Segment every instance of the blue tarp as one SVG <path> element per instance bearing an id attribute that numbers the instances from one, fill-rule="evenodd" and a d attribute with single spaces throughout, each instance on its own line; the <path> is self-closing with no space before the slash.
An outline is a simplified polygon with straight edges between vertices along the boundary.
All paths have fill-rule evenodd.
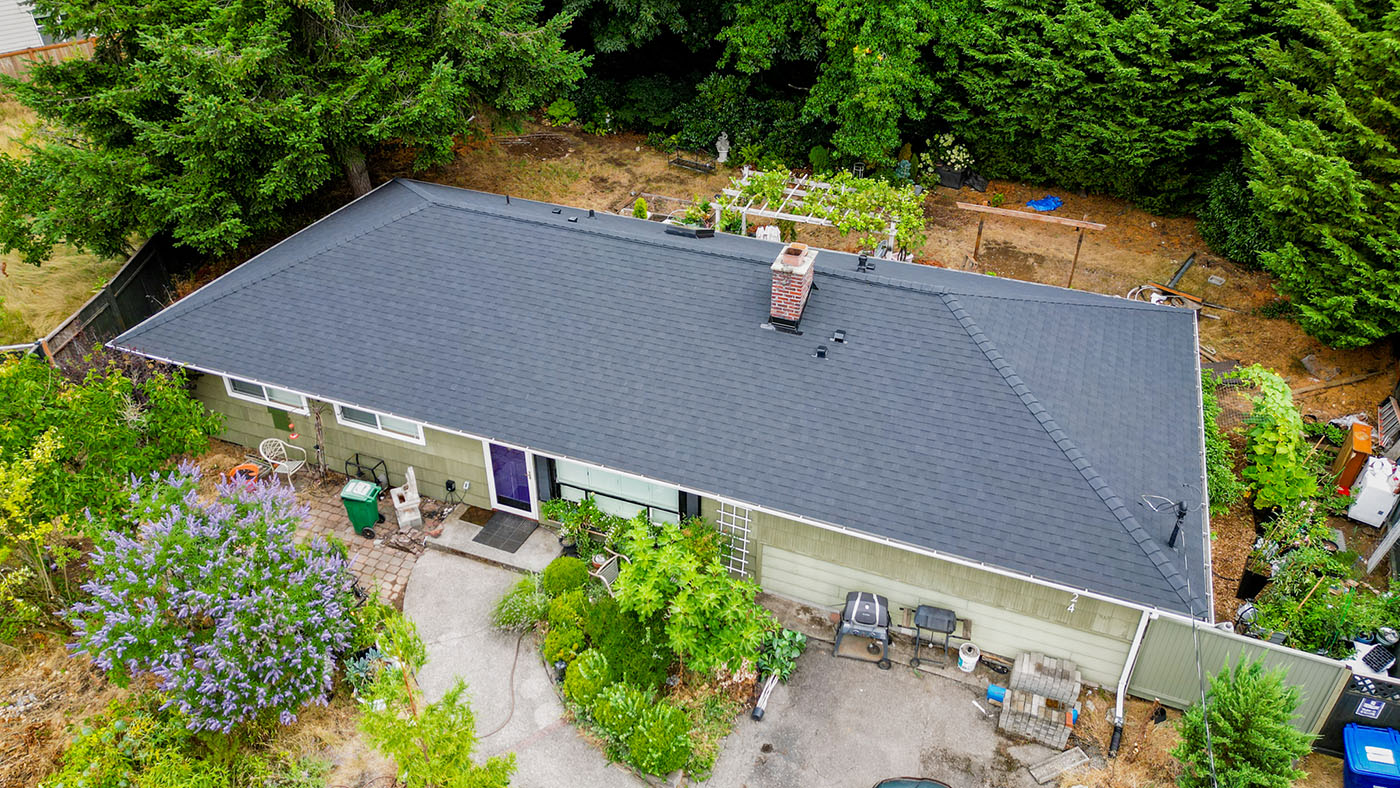
<path id="1" fill-rule="evenodd" d="M 1041 199 L 1028 201 L 1027 205 L 1036 211 L 1052 211 L 1062 206 L 1063 202 L 1060 198 L 1051 195 L 1047 195 Z"/>

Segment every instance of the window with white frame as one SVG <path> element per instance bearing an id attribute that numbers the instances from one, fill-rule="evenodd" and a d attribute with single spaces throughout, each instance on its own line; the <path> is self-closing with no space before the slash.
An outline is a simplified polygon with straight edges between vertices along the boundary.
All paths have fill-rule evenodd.
<path id="1" fill-rule="evenodd" d="M 336 405 L 336 415 L 339 423 L 354 428 L 422 445 L 424 441 L 422 426 L 418 423 L 390 415 L 344 405 Z"/>
<path id="2" fill-rule="evenodd" d="M 679 522 L 679 495 L 676 487 L 633 477 L 618 473 L 565 460 L 555 460 L 555 474 L 561 498 L 573 501 L 580 501 L 586 496 L 592 496 L 601 511 L 629 519 L 641 511 L 646 511 L 653 522 Z"/>
<path id="3" fill-rule="evenodd" d="M 304 414 L 308 412 L 305 397 L 288 390 L 231 377 L 224 377 L 227 391 L 231 397 Z"/>
<path id="4" fill-rule="evenodd" d="M 717 515 L 717 529 L 726 539 L 723 559 L 732 576 L 739 578 L 750 578 L 749 555 L 749 539 L 751 528 L 751 513 L 749 509 L 731 503 L 720 501 Z"/>

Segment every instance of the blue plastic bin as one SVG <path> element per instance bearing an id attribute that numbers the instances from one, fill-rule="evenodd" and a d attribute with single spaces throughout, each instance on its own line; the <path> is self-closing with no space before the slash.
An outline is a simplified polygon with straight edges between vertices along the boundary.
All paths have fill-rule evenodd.
<path id="1" fill-rule="evenodd" d="M 1352 723 L 1345 726 L 1343 733 L 1345 759 L 1344 788 L 1400 788 L 1400 736 L 1392 729 L 1363 726 Z"/>

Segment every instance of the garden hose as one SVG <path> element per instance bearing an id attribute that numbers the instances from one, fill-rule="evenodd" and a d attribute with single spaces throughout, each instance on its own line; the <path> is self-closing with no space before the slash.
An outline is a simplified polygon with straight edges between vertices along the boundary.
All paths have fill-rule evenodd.
<path id="1" fill-rule="evenodd" d="M 518 636 L 509 679 L 510 699 L 510 704 L 507 716 L 501 724 L 489 732 L 478 737 L 479 740 L 487 738 L 499 732 L 507 726 L 513 718 L 516 702 L 516 696 L 514 684 L 514 679 L 519 657 L 520 649 L 523 638 L 528 630 L 525 630 Z"/>

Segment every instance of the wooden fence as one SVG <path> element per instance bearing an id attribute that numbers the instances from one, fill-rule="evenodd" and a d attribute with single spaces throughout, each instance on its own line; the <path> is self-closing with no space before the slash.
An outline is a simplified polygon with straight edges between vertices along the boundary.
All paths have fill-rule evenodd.
<path id="1" fill-rule="evenodd" d="M 33 62 L 38 61 L 57 62 L 76 57 L 90 57 L 94 51 L 95 37 L 81 40 L 57 43 L 0 54 L 0 73 L 16 78 L 22 78 L 27 74 Z"/>
<path id="2" fill-rule="evenodd" d="M 73 368 L 81 365 L 85 356 L 95 347 L 115 337 L 158 311 L 173 300 L 173 282 L 175 277 L 192 269 L 202 258 L 187 249 L 175 247 L 166 235 L 160 234 L 144 243 L 114 275 L 110 282 L 48 335 L 28 345 L 0 346 L 0 354 L 32 352 L 41 353 L 59 368 Z"/>
<path id="3" fill-rule="evenodd" d="M 1151 621 L 1129 684 L 1129 693 L 1142 698 L 1160 700 L 1164 705 L 1183 708 L 1199 701 L 1203 684 L 1208 689 L 1209 678 L 1240 659 L 1262 660 L 1266 669 L 1285 669 L 1287 683 L 1299 689 L 1301 701 L 1293 722 L 1298 729 L 1311 734 L 1319 731 L 1351 675 L 1350 669 L 1341 662 L 1203 625 L 1193 626 L 1180 621 L 1163 617 Z"/>

